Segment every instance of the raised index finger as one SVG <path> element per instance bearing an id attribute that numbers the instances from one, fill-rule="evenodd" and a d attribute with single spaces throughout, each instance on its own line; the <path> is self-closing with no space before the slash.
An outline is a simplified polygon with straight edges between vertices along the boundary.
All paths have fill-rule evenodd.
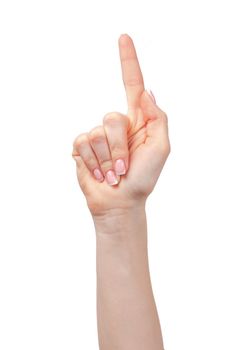
<path id="1" fill-rule="evenodd" d="M 141 95 L 144 90 L 144 83 L 142 74 L 135 49 L 134 44 L 130 36 L 126 34 L 122 34 L 119 39 L 119 51 L 121 63 L 122 70 L 122 74 L 123 82 L 125 87 L 128 104 L 129 109 L 133 109 L 139 106 L 139 100 Z"/>

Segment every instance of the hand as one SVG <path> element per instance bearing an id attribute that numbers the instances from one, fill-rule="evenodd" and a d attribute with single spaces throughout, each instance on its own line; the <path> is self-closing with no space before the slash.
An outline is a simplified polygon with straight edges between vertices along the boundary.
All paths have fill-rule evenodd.
<path id="1" fill-rule="evenodd" d="M 170 144 L 168 134 L 168 121 L 166 113 L 156 105 L 154 97 L 145 90 L 144 83 L 135 48 L 132 39 L 125 34 L 119 37 L 119 49 L 122 71 L 122 75 L 127 97 L 128 109 L 127 115 L 116 112 L 106 114 L 103 119 L 103 125 L 93 128 L 90 132 L 81 134 L 74 140 L 72 156 L 76 161 L 78 182 L 86 198 L 88 206 L 93 216 L 102 216 L 115 210 L 132 208 L 144 202 L 152 191 L 155 185 L 170 151 Z M 125 171 L 122 167 L 125 162 Z"/>

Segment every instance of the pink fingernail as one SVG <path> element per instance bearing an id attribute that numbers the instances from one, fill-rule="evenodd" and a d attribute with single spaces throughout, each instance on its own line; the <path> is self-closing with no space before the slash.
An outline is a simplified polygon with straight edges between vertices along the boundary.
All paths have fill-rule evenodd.
<path id="1" fill-rule="evenodd" d="M 147 91 L 153 102 L 156 104 L 156 100 L 154 95 L 152 91 L 149 89 L 147 89 Z"/>
<path id="2" fill-rule="evenodd" d="M 95 168 L 93 172 L 93 173 L 95 177 L 98 181 L 102 182 L 104 178 L 101 171 L 97 168 Z"/>
<path id="3" fill-rule="evenodd" d="M 123 159 L 118 159 L 117 161 L 116 159 L 115 165 L 115 169 L 116 175 L 124 175 L 126 172 L 126 168 L 125 163 Z"/>
<path id="4" fill-rule="evenodd" d="M 113 170 L 109 170 L 108 172 L 107 170 L 106 177 L 107 183 L 112 186 L 113 185 L 114 185 L 118 184 L 118 180 Z"/>

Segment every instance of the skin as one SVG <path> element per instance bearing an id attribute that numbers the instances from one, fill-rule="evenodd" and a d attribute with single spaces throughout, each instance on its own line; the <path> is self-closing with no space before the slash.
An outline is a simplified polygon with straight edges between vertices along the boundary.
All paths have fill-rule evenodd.
<path id="1" fill-rule="evenodd" d="M 85 133 L 78 135 L 73 142 L 73 150 L 72 155 L 76 162 L 77 177 L 81 189 L 85 196 L 96 229 L 97 311 L 98 332 L 99 346 L 100 350 L 147 350 L 163 350 L 163 343 L 160 324 L 152 290 L 148 262 L 147 239 L 147 224 L 145 206 L 147 198 L 153 190 L 170 152 L 170 145 L 168 133 L 168 119 L 166 114 L 156 103 L 154 97 L 145 90 L 143 78 L 133 41 L 128 34 L 120 35 L 118 42 L 123 81 L 126 93 L 128 110 L 126 115 L 118 112 L 112 112 L 105 115 L 102 124 Z M 126 170 L 118 175 L 116 163 L 120 158 L 124 161 Z M 93 171 L 98 168 L 102 175 L 102 179 L 95 179 Z M 109 172 L 115 175 L 115 183 L 109 183 Z"/>

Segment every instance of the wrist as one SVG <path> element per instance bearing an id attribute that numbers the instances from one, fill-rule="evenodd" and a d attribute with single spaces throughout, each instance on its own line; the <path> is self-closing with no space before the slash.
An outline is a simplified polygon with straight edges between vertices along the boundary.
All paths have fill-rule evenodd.
<path id="1" fill-rule="evenodd" d="M 138 226 L 144 224 L 145 227 L 146 217 L 145 206 L 146 200 L 140 201 L 131 206 L 122 208 L 113 208 L 105 212 L 100 215 L 92 215 L 96 233 L 98 235 L 105 234 L 126 235 L 136 230 Z"/>
<path id="2" fill-rule="evenodd" d="M 103 266 L 104 262 L 111 261 L 111 267 L 104 266 L 107 269 L 112 269 L 114 267 L 118 274 L 122 274 L 125 276 L 130 274 L 134 274 L 138 271 L 149 273 L 148 270 L 147 235 L 147 224 L 145 207 L 145 203 L 140 202 L 133 207 L 129 208 L 114 209 L 104 215 L 98 216 L 93 218 L 96 232 L 96 241 L 98 269 Z"/>

